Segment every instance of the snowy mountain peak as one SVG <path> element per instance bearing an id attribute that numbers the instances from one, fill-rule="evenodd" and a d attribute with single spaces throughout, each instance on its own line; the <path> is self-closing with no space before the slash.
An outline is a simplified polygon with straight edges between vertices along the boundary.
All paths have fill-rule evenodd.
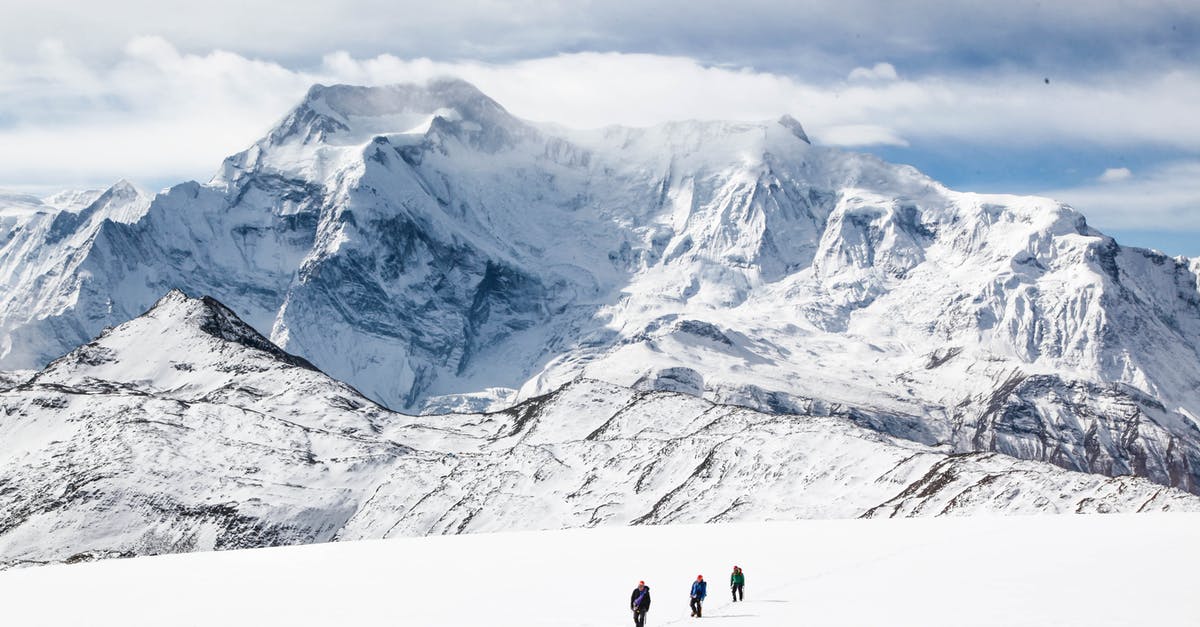
<path id="1" fill-rule="evenodd" d="M 106 220 L 123 223 L 131 223 L 137 221 L 149 207 L 151 198 L 126 180 L 122 179 L 106 190 L 94 196 L 89 196 L 85 193 L 77 196 L 67 196 L 62 199 L 63 204 L 56 206 L 58 212 L 53 218 L 46 233 L 46 243 L 55 243 L 66 240 L 80 242 L 87 239 L 100 223 Z"/>
<path id="2" fill-rule="evenodd" d="M 54 361 L 32 381 L 39 384 L 67 384 L 90 381 L 129 386 L 147 392 L 170 392 L 190 399 L 227 386 L 253 387 L 254 377 L 275 371 L 299 368 L 323 377 L 308 361 L 281 350 L 240 319 L 224 305 L 210 297 L 193 298 L 176 289 L 163 296 L 143 315 L 105 331 L 97 338 Z"/>
<path id="3" fill-rule="evenodd" d="M 212 336 L 253 346 L 261 349 L 265 348 L 263 342 L 269 343 L 259 334 L 239 319 L 226 307 L 218 301 L 208 296 L 196 298 L 189 296 L 180 289 L 172 289 L 160 299 L 146 312 L 145 316 L 161 320 L 165 323 L 199 330 Z"/>
<path id="4" fill-rule="evenodd" d="M 133 183 L 123 178 L 116 181 L 105 193 L 116 196 L 127 197 L 133 197 L 141 194 L 140 190 Z"/>
<path id="5" fill-rule="evenodd" d="M 133 222 L 142 216 L 149 205 L 151 197 L 129 181 L 121 178 L 109 188 L 101 193 L 80 212 L 81 217 L 96 215 L 118 222 L 128 223 Z"/>
<path id="6" fill-rule="evenodd" d="M 469 83 L 457 79 L 441 78 L 422 84 L 401 84 L 382 86 L 314 85 L 301 103 L 269 134 L 268 141 L 274 145 L 298 140 L 303 143 L 358 144 L 380 135 L 423 135 L 441 125 L 459 125 L 476 132 L 486 129 L 500 129 L 510 133 L 526 127 L 494 101 Z"/>
<path id="7" fill-rule="evenodd" d="M 166 328 L 195 330 L 222 341 L 236 344 L 268 355 L 280 361 L 291 365 L 315 369 L 307 360 L 291 355 L 280 349 L 242 320 L 230 309 L 210 296 L 190 297 L 180 289 L 173 289 L 165 295 L 147 312 L 145 317 L 157 319 Z"/>
<path id="8" fill-rule="evenodd" d="M 304 100 L 304 104 L 327 107 L 332 111 L 344 116 L 379 116 L 404 111 L 432 110 L 440 108 L 476 108 L 486 110 L 503 111 L 502 107 L 471 84 L 463 80 L 451 78 L 438 78 L 423 84 L 409 83 L 378 86 L 368 86 L 337 84 L 327 86 L 319 84 L 311 86 Z"/>

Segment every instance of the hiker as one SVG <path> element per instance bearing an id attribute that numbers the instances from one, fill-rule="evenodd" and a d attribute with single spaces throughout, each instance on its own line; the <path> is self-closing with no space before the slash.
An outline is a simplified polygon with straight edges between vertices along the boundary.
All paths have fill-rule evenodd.
<path id="1" fill-rule="evenodd" d="M 690 594 L 691 598 L 690 604 L 693 617 L 701 617 L 702 607 L 702 603 L 706 596 L 706 589 L 707 585 L 702 575 L 698 575 L 696 580 L 692 585 Z"/>
<path id="2" fill-rule="evenodd" d="M 635 588 L 631 596 L 631 608 L 635 627 L 645 627 L 645 619 L 651 603 L 650 592 L 644 581 L 639 581 L 637 588 Z"/>
<path id="3" fill-rule="evenodd" d="M 744 599 L 744 594 L 743 590 L 745 578 L 741 568 L 735 565 L 732 572 L 730 581 L 733 598 L 733 603 Z"/>

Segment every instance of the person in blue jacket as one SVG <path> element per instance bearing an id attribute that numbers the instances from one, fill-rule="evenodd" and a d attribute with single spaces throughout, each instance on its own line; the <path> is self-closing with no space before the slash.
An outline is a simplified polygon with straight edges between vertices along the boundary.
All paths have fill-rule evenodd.
<path id="1" fill-rule="evenodd" d="M 707 590 L 707 585 L 702 575 L 698 575 L 696 581 L 692 584 L 690 596 L 692 601 L 690 603 L 692 611 L 691 617 L 701 617 L 702 607 L 702 603 L 706 596 Z"/>
<path id="2" fill-rule="evenodd" d="M 640 581 L 638 585 L 634 590 L 631 596 L 631 606 L 635 627 L 645 627 L 646 614 L 649 609 L 651 601 L 649 587 L 645 585 L 645 581 Z"/>

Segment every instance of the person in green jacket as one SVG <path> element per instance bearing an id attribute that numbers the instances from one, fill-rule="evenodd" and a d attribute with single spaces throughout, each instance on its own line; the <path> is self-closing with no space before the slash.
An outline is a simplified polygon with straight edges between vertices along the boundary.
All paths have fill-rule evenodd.
<path id="1" fill-rule="evenodd" d="M 736 602 L 740 600 L 744 600 L 744 594 L 743 590 L 745 579 L 741 568 L 734 565 L 730 580 L 731 584 L 731 589 L 733 596 L 733 601 Z"/>

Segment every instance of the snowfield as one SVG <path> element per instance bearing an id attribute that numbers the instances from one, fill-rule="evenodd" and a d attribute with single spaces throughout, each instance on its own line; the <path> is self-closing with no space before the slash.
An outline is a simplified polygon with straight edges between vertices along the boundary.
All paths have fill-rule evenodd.
<path id="1" fill-rule="evenodd" d="M 0 617 L 8 625 L 228 625 L 613 626 L 633 624 L 626 606 L 636 581 L 643 578 L 653 591 L 647 626 L 689 624 L 687 590 L 698 572 L 711 582 L 702 624 L 712 627 L 883 625 L 891 627 L 1196 625 L 1200 609 L 1193 576 L 1200 559 L 1199 514 L 992 517 L 666 526 L 493 534 L 369 541 L 118 560 L 0 572 Z M 746 602 L 730 604 L 727 581 L 734 563 L 746 571 Z"/>

